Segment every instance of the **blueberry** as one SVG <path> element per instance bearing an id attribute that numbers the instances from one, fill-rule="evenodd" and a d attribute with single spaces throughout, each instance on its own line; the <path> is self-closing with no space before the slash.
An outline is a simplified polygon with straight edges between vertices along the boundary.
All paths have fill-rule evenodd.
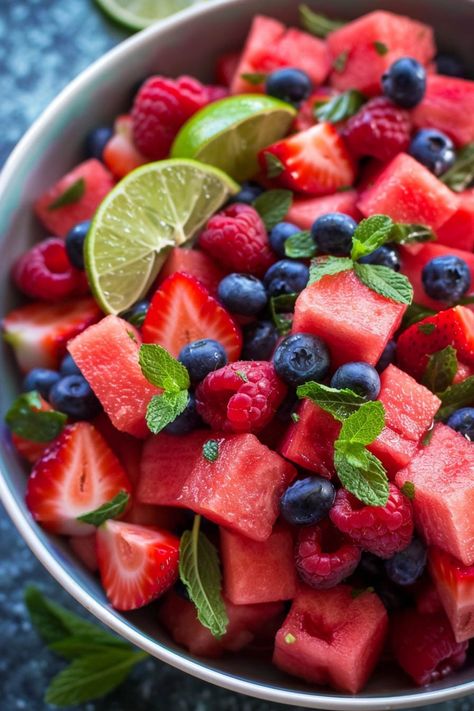
<path id="1" fill-rule="evenodd" d="M 393 582 L 399 585 L 405 586 L 412 585 L 422 574 L 426 565 L 427 555 L 425 545 L 418 539 L 414 539 L 407 548 L 397 553 L 391 558 L 385 562 L 385 568 L 388 578 Z"/>
<path id="2" fill-rule="evenodd" d="M 188 397 L 188 402 L 184 411 L 172 422 L 165 427 L 163 431 L 173 435 L 184 435 L 194 430 L 203 425 L 203 423 L 196 409 L 196 404 L 194 395 L 190 393 Z"/>
<path id="3" fill-rule="evenodd" d="M 338 256 L 346 256 L 350 254 L 352 246 L 352 238 L 357 225 L 354 219 L 343 213 L 328 213 L 318 218 L 312 225 L 311 232 L 313 238 L 320 253 Z"/>
<path id="4" fill-rule="evenodd" d="M 400 271 L 401 266 L 399 254 L 395 247 L 387 245 L 383 245 L 375 250 L 371 253 L 359 259 L 361 263 L 366 264 L 377 265 L 386 267 L 396 272 Z"/>
<path id="5" fill-rule="evenodd" d="M 450 254 L 436 257 L 426 263 L 422 270 L 422 280 L 424 289 L 427 295 L 434 299 L 442 301 L 453 302 L 457 301 L 469 290 L 471 283 L 471 277 L 469 268 L 467 264 L 462 258 Z"/>
<path id="6" fill-rule="evenodd" d="M 280 510 L 283 518 L 292 525 L 301 525 L 305 526 L 314 525 L 326 517 L 333 505 L 335 497 L 335 486 L 327 479 L 316 475 L 297 481 L 286 490 L 280 500 Z"/>
<path id="7" fill-rule="evenodd" d="M 397 345 L 395 340 L 389 340 L 376 366 L 376 370 L 380 373 L 384 371 L 387 366 L 395 361 Z"/>
<path id="8" fill-rule="evenodd" d="M 435 58 L 437 73 L 442 75 L 461 78 L 465 78 L 467 73 L 466 71 L 466 67 L 462 59 L 453 54 L 443 53 L 439 53 Z"/>
<path id="9" fill-rule="evenodd" d="M 102 161 L 104 149 L 107 143 L 112 137 L 114 132 L 112 128 L 108 126 L 99 126 L 90 131 L 86 136 L 85 147 L 86 154 L 88 158 L 95 158 Z"/>
<path id="10" fill-rule="evenodd" d="M 265 85 L 265 90 L 267 94 L 274 97 L 297 106 L 311 94 L 313 90 L 313 85 L 309 76 L 302 70 L 295 68 L 286 67 L 274 71 L 268 75 Z"/>
<path id="11" fill-rule="evenodd" d="M 242 182 L 240 191 L 229 199 L 228 203 L 243 203 L 251 205 L 265 190 L 258 184 L 254 182 L 250 181 Z"/>
<path id="12" fill-rule="evenodd" d="M 375 582 L 373 586 L 376 594 L 378 595 L 388 612 L 395 612 L 405 607 L 410 604 L 410 598 L 408 594 L 404 589 L 397 586 L 391 581 L 386 578 L 382 579 L 382 580 Z"/>
<path id="13" fill-rule="evenodd" d="M 122 314 L 122 318 L 123 318 L 136 327 L 139 328 L 142 326 L 145 319 L 151 303 L 147 300 L 142 300 L 137 302 L 134 306 Z"/>
<path id="14" fill-rule="evenodd" d="M 76 268 L 80 270 L 84 270 L 84 242 L 91 224 L 91 220 L 86 220 L 75 225 L 67 234 L 65 240 L 65 247 L 68 258 L 71 264 Z"/>
<path id="15" fill-rule="evenodd" d="M 183 347 L 179 354 L 178 359 L 188 370 L 190 378 L 193 383 L 197 383 L 203 380 L 207 374 L 220 368 L 226 365 L 227 361 L 226 351 L 220 343 L 212 339 L 201 339 L 190 343 Z"/>
<path id="16" fill-rule="evenodd" d="M 269 237 L 270 244 L 274 252 L 280 257 L 285 257 L 285 243 L 288 237 L 301 231 L 297 226 L 287 222 L 281 222 L 274 227 L 270 232 Z"/>
<path id="17" fill-rule="evenodd" d="M 426 88 L 426 72 L 424 67 L 415 59 L 408 57 L 404 57 L 394 62 L 382 77 L 382 85 L 383 93 L 396 104 L 405 108 L 411 108 L 417 105 L 423 98 Z"/>
<path id="18" fill-rule="evenodd" d="M 269 321 L 258 321 L 243 327 L 243 333 L 244 343 L 242 353 L 242 360 L 269 360 L 272 354 L 278 338 L 278 333 L 274 325 Z"/>
<path id="19" fill-rule="evenodd" d="M 299 293 L 306 287 L 309 277 L 309 269 L 304 263 L 293 260 L 285 259 L 277 262 L 268 269 L 264 277 L 263 281 L 268 293 L 269 297 L 273 297 L 286 294 Z"/>
<path id="20" fill-rule="evenodd" d="M 276 372 L 283 381 L 291 385 L 298 385 L 310 380 L 320 381 L 324 379 L 328 373 L 330 365 L 330 357 L 326 344 L 319 338 L 310 334 L 296 333 L 285 337 L 277 347 L 273 356 L 273 361 Z"/>
<path id="21" fill-rule="evenodd" d="M 219 284 L 218 289 L 218 296 L 223 305 L 231 312 L 241 315 L 253 316 L 261 312 L 267 304 L 267 294 L 263 283 L 255 277 L 247 274 L 232 273 L 223 278 Z"/>
<path id="22" fill-rule="evenodd" d="M 348 388 L 367 400 L 376 400 L 379 394 L 381 385 L 379 375 L 375 368 L 365 362 L 349 362 L 339 367 L 334 374 L 330 382 L 331 387 L 338 389 Z"/>
<path id="23" fill-rule="evenodd" d="M 470 440 L 474 441 L 474 407 L 465 407 L 455 411 L 449 418 L 446 424 L 453 429 L 463 435 Z"/>
<path id="24" fill-rule="evenodd" d="M 421 129 L 415 135 L 411 141 L 408 152 L 419 162 L 431 171 L 435 176 L 440 176 L 452 167 L 456 159 L 456 153 L 454 145 L 451 139 L 445 134 L 435 129 Z"/>
<path id="25" fill-rule="evenodd" d="M 100 404 L 87 381 L 82 375 L 73 374 L 61 378 L 52 388 L 50 392 L 50 402 L 54 409 L 58 410 L 76 420 L 86 420 L 91 419 L 99 413 L 100 409 Z"/>
<path id="26" fill-rule="evenodd" d="M 34 390 L 38 391 L 43 398 L 47 400 L 51 389 L 60 378 L 60 374 L 55 371 L 43 368 L 34 368 L 28 372 L 23 381 L 22 388 L 23 392 L 29 392 Z"/>
<path id="27" fill-rule="evenodd" d="M 59 371 L 62 377 L 69 375 L 82 375 L 81 371 L 76 364 L 72 356 L 68 352 L 63 358 L 60 364 Z"/>

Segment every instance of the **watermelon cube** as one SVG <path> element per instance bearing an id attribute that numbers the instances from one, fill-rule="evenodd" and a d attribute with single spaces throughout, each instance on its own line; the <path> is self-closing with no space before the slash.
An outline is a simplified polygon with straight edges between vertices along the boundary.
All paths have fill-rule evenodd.
<path id="1" fill-rule="evenodd" d="M 389 427 L 385 426 L 381 433 L 373 443 L 367 447 L 382 463 L 386 470 L 388 477 L 393 480 L 397 472 L 408 464 L 418 451 L 418 443 L 411 440 L 407 439 L 393 430 Z"/>
<path id="2" fill-rule="evenodd" d="M 405 223 L 414 223 L 426 225 L 436 230 L 450 218 L 457 210 L 459 206 L 459 197 L 448 188 L 426 168 L 413 158 L 405 153 L 400 153 L 387 165 L 373 185 L 363 192 L 358 203 L 359 210 L 367 217 L 374 214 L 384 214 L 390 216 L 394 221 Z"/>
<path id="3" fill-rule="evenodd" d="M 114 315 L 109 315 L 97 324 L 89 328 L 71 341 L 68 346 L 68 350 L 101 403 L 114 426 L 119 430 L 140 438 L 145 437 L 149 432 L 145 418 L 147 406 L 151 398 L 160 391 L 148 382 L 141 371 L 138 360 L 139 347 L 138 334 L 128 322 Z"/>
<path id="4" fill-rule="evenodd" d="M 69 544 L 73 552 L 77 557 L 89 571 L 94 572 L 98 571 L 98 563 L 96 547 L 96 532 L 87 536 L 73 536 L 69 538 Z"/>
<path id="5" fill-rule="evenodd" d="M 474 81 L 434 74 L 428 76 L 425 96 L 412 113 L 412 117 L 416 126 L 420 128 L 434 128 L 440 130 L 448 135 L 460 146 L 474 141 Z"/>
<path id="6" fill-rule="evenodd" d="M 357 220 L 360 218 L 360 213 L 357 207 L 357 193 L 354 189 L 321 197 L 295 197 L 291 207 L 285 219 L 304 230 L 309 230 L 316 219 L 325 214 L 333 212 L 340 212 L 348 215 Z"/>
<path id="7" fill-rule="evenodd" d="M 356 89 L 369 96 L 380 94 L 381 76 L 394 61 L 404 56 L 413 57 L 426 66 L 433 58 L 436 52 L 432 29 L 428 25 L 415 21 L 408 17 L 381 10 L 376 10 L 346 24 L 341 28 L 329 34 L 328 45 L 333 61 L 346 56 L 346 62 L 341 62 L 342 68 L 335 68 L 331 75 L 331 84 L 339 90 Z M 379 51 L 382 46 L 384 51 Z"/>
<path id="8" fill-rule="evenodd" d="M 448 553 L 437 547 L 429 549 L 429 568 L 439 596 L 450 622 L 457 642 L 462 642 L 474 637 L 474 565 L 466 566 Z"/>
<path id="9" fill-rule="evenodd" d="M 377 363 L 387 343 L 392 337 L 399 325 L 406 309 L 406 305 L 388 299 L 376 293 L 360 282 L 351 269 L 335 275 L 327 276 L 305 288 L 296 301 L 292 332 L 301 332 L 308 333 L 321 337 L 330 349 L 333 369 L 349 361 L 364 361 L 373 365 Z"/>
<path id="10" fill-rule="evenodd" d="M 474 561 L 474 521 L 472 514 L 474 503 L 474 450 L 471 443 L 458 433 L 443 424 L 436 424 L 430 444 L 420 449 L 418 454 L 407 467 L 396 473 L 396 483 L 400 488 L 407 481 L 414 483 L 415 489 L 413 505 L 418 527 L 428 544 L 438 546 L 462 561 L 464 565 L 472 565 Z"/>
<path id="11" fill-rule="evenodd" d="M 459 195 L 459 207 L 452 217 L 438 229 L 437 234 L 439 243 L 454 248 L 471 252 L 474 250 L 474 189 L 470 189 L 463 192 Z"/>
<path id="12" fill-rule="evenodd" d="M 185 273 L 194 277 L 214 296 L 216 296 L 219 283 L 225 275 L 227 273 L 215 263 L 208 255 L 201 251 L 196 249 L 188 249 L 180 247 L 175 247 L 171 251 L 166 261 L 161 269 L 156 283 L 152 290 L 153 292 L 164 282 L 166 278 L 178 272 Z"/>
<path id="13" fill-rule="evenodd" d="M 294 467 L 264 445 L 253 434 L 221 435 L 204 431 L 198 431 L 177 438 L 163 433 L 148 440 L 145 444 L 141 467 L 141 476 L 137 491 L 138 500 L 145 503 L 188 508 L 219 524 L 257 541 L 264 541 L 269 538 L 278 515 L 280 496 L 296 476 Z M 210 462 L 203 456 L 203 444 L 211 438 L 217 439 L 219 444 L 219 454 L 216 461 Z"/>
<path id="14" fill-rule="evenodd" d="M 133 121 L 131 115 L 125 114 L 117 117 L 114 123 L 114 133 L 107 143 L 103 151 L 103 161 L 115 178 L 119 180 L 132 171 L 148 161 L 138 150 L 134 144 L 133 139 Z"/>
<path id="15" fill-rule="evenodd" d="M 384 606 L 376 594 L 368 591 L 353 598 L 351 586 L 342 585 L 326 590 L 316 590 L 302 586 L 293 602 L 289 613 L 276 637 L 273 661 L 282 670 L 312 683 L 323 685 L 327 684 L 336 689 L 355 694 L 365 686 L 381 653 L 387 631 L 388 617 Z"/>
<path id="16" fill-rule="evenodd" d="M 293 599 L 296 594 L 297 581 L 295 565 L 293 536 L 289 529 L 277 525 L 268 539 L 263 542 L 258 542 L 226 529 L 222 528 L 220 534 L 221 559 L 223 568 L 224 590 L 225 595 L 233 604 L 240 605 L 261 603 Z"/>
<path id="17" fill-rule="evenodd" d="M 90 159 L 80 164 L 64 176 L 35 202 L 35 211 L 38 217 L 48 232 L 56 236 L 65 237 L 68 231 L 79 222 L 91 219 L 99 205 L 114 185 L 113 176 L 98 159 Z M 69 189 L 76 185 L 84 185 L 79 198 L 61 207 L 52 207 L 53 203 L 57 200 Z"/>

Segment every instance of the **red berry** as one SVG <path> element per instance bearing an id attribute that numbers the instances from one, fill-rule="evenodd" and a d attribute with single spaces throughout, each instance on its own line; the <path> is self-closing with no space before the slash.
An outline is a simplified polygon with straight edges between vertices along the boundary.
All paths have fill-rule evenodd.
<path id="1" fill-rule="evenodd" d="M 211 373 L 201 382 L 196 391 L 196 399 L 197 409 L 202 418 L 214 429 L 229 432 L 257 432 L 266 426 L 273 417 L 286 394 L 286 387 L 276 374 L 272 363 L 265 361 L 237 361 Z"/>
<path id="2" fill-rule="evenodd" d="M 186 120 L 209 102 L 209 89 L 196 80 L 188 76 L 182 76 L 175 80 L 158 76 L 154 76 L 147 80 L 141 87 L 135 99 L 132 111 L 133 131 L 133 139 L 138 150 L 145 156 L 153 160 L 160 160 L 168 155 L 171 145 L 177 133 Z"/>
<path id="3" fill-rule="evenodd" d="M 207 85 L 208 99 L 208 103 L 214 102 L 229 96 L 229 91 L 226 86 L 216 85 Z"/>
<path id="4" fill-rule="evenodd" d="M 317 589 L 325 589 L 334 587 L 354 572 L 359 563 L 361 555 L 360 549 L 349 540 L 328 521 L 324 521 L 317 525 L 300 529 L 296 547 L 296 565 L 299 575 L 304 582 Z"/>
<path id="5" fill-rule="evenodd" d="M 270 247 L 267 233 L 264 224 L 256 210 L 247 204 L 236 203 L 231 205 L 215 215 L 210 219 L 200 237 L 199 243 L 200 247 L 223 266 L 233 271 L 248 273 L 258 277 L 262 277 L 269 267 L 275 262 L 276 258 Z"/>
<path id="6" fill-rule="evenodd" d="M 349 119 L 345 126 L 342 134 L 351 152 L 356 156 L 371 156 L 383 161 L 388 161 L 395 157 L 398 153 L 407 149 L 409 145 L 411 132 L 411 122 L 408 112 L 394 105 L 386 97 L 377 97 L 367 102 L 354 116 Z"/>
<path id="7" fill-rule="evenodd" d="M 407 497 L 393 484 L 389 484 L 389 497 L 386 506 L 368 506 L 362 503 L 346 490 L 342 488 L 338 491 L 334 505 L 329 514 L 332 522 L 338 529 L 350 537 L 350 539 L 367 551 L 384 558 L 390 558 L 397 552 L 407 547 L 411 540 L 414 528 L 411 504 Z"/>
<path id="8" fill-rule="evenodd" d="M 13 278 L 16 285 L 24 294 L 33 298 L 48 301 L 54 301 L 79 293 L 84 293 L 84 275 L 73 267 L 68 259 L 63 240 L 58 238 L 49 238 L 36 245 L 22 255 L 13 267 Z"/>

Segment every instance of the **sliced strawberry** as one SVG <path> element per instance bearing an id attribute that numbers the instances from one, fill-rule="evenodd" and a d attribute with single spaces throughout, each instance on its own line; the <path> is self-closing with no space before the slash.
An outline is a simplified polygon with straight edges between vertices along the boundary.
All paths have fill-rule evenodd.
<path id="1" fill-rule="evenodd" d="M 103 159 L 106 165 L 114 176 L 119 179 L 123 177 L 136 168 L 144 164 L 147 160 L 138 150 L 133 142 L 132 117 L 126 114 L 120 116 L 115 120 L 114 127 L 114 134 L 110 140 L 106 144 L 103 154 Z"/>
<path id="2" fill-rule="evenodd" d="M 172 586 L 178 577 L 179 539 L 168 532 L 157 529 L 108 519 L 97 531 L 97 551 L 101 580 L 108 598 L 115 609 L 130 610 L 144 606 L 158 597 Z"/>
<path id="3" fill-rule="evenodd" d="M 131 485 L 120 463 L 101 435 L 90 423 L 78 422 L 72 425 L 67 426 L 36 463 L 27 484 L 26 503 L 34 519 L 51 532 L 68 535 L 90 535 L 94 530 L 93 526 L 77 520 L 78 517 L 91 512 L 111 500 L 121 491 L 131 492 Z"/>
<path id="4" fill-rule="evenodd" d="M 265 170 L 266 162 L 266 154 L 270 153 L 277 157 L 283 165 L 283 170 L 276 180 L 282 186 L 311 195 L 327 195 L 352 185 L 355 178 L 355 170 L 354 165 L 342 139 L 334 126 L 328 123 L 320 123 L 313 127 L 284 139 L 265 148 L 260 152 L 259 157 L 262 169 Z"/>
<path id="5" fill-rule="evenodd" d="M 227 273 L 213 260 L 206 254 L 202 251 L 197 249 L 188 249 L 180 247 L 175 247 L 171 251 L 159 274 L 157 285 L 162 284 L 165 279 L 177 272 L 182 272 L 194 277 L 209 290 L 212 296 L 216 296 L 219 283 Z"/>
<path id="6" fill-rule="evenodd" d="M 88 570 L 95 573 L 98 569 L 98 565 L 96 545 L 96 532 L 87 536 L 74 536 L 69 539 L 69 544 L 72 550 Z"/>
<path id="7" fill-rule="evenodd" d="M 175 273 L 166 280 L 154 295 L 142 329 L 143 341 L 147 343 L 158 343 L 176 357 L 185 344 L 204 338 L 213 338 L 223 345 L 231 362 L 238 359 L 242 345 L 242 337 L 239 328 L 225 309 L 214 299 L 203 285 L 193 277 L 182 273 Z"/>
<path id="8" fill-rule="evenodd" d="M 30 304 L 16 309 L 7 314 L 1 322 L 5 340 L 13 347 L 18 364 L 21 370 L 25 372 L 35 367 L 57 368 L 60 360 L 65 353 L 67 342 L 74 336 L 80 333 L 101 318 L 102 313 L 92 298 L 65 300 L 52 304 L 39 302 Z"/>

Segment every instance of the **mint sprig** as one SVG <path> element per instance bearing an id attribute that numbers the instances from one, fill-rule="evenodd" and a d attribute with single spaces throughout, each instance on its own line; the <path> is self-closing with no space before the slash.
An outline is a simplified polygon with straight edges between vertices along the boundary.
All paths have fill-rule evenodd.
<path id="1" fill-rule="evenodd" d="M 299 398 L 307 398 L 330 414 L 336 419 L 342 422 L 361 407 L 365 404 L 365 400 L 350 389 L 336 389 L 313 381 L 309 381 L 297 387 L 296 393 Z"/>
<path id="2" fill-rule="evenodd" d="M 85 179 L 81 177 L 64 190 L 65 191 L 49 204 L 47 208 L 48 211 L 53 211 L 62 207 L 78 202 L 83 197 L 86 187 Z"/>
<path id="3" fill-rule="evenodd" d="M 293 195 L 292 191 L 283 189 L 267 190 L 257 197 L 253 203 L 254 208 L 256 209 L 263 221 L 267 230 L 269 231 L 284 219 L 292 205 Z"/>
<path id="4" fill-rule="evenodd" d="M 150 383 L 163 390 L 163 393 L 153 396 L 147 407 L 146 419 L 148 427 L 153 434 L 157 434 L 184 412 L 189 401 L 190 378 L 187 369 L 164 348 L 156 344 L 144 344 L 140 347 L 139 356 L 139 363 L 143 374 Z"/>
<path id="5" fill-rule="evenodd" d="M 451 385 L 444 391 L 437 394 L 441 401 L 441 406 L 436 415 L 435 419 L 444 421 L 459 408 L 474 405 L 474 376 L 470 376 L 462 381 Z"/>
<path id="6" fill-rule="evenodd" d="M 129 493 L 123 490 L 122 490 L 113 498 L 96 509 L 86 514 L 77 517 L 77 520 L 98 527 L 102 525 L 106 520 L 119 517 L 126 509 L 130 499 Z"/>
<path id="7" fill-rule="evenodd" d="M 214 462 L 218 460 L 219 454 L 219 440 L 214 439 L 210 439 L 203 444 L 203 455 L 206 460 L 210 462 Z"/>
<path id="8" fill-rule="evenodd" d="M 326 276 L 330 276 L 353 269 L 353 261 L 349 258 L 342 258 L 330 256 L 328 257 L 317 258 L 311 262 L 308 284 L 313 284 Z"/>
<path id="9" fill-rule="evenodd" d="M 474 181 L 474 142 L 471 142 L 459 150 L 454 165 L 445 173 L 441 176 L 440 180 L 452 190 L 458 193 L 463 191 L 471 186 Z"/>
<path id="10" fill-rule="evenodd" d="M 51 410 L 42 410 L 42 403 L 40 395 L 37 391 L 30 391 L 17 397 L 5 415 L 5 421 L 11 432 L 27 440 L 35 442 L 49 442 L 56 438 L 61 432 L 67 421 L 67 416 L 59 411 Z"/>
<path id="11" fill-rule="evenodd" d="M 428 363 L 422 380 L 423 384 L 435 394 L 444 392 L 452 384 L 458 368 L 458 362 L 456 349 L 451 346 L 447 347 L 429 356 Z"/>
<path id="12" fill-rule="evenodd" d="M 408 307 L 403 317 L 401 328 L 402 331 L 419 322 L 424 320 L 424 319 L 434 315 L 436 313 L 434 310 L 419 304 L 412 302 Z"/>
<path id="13" fill-rule="evenodd" d="M 309 259 L 315 257 L 317 250 L 316 245 L 310 231 L 304 230 L 291 235 L 285 240 L 284 247 L 286 256 L 293 259 Z"/>
<path id="14" fill-rule="evenodd" d="M 304 4 L 299 5 L 300 22 L 301 26 L 308 32 L 317 37 L 324 39 L 332 32 L 344 26 L 344 22 L 332 20 L 326 17 L 325 15 L 316 13 Z"/>
<path id="15" fill-rule="evenodd" d="M 322 102 L 316 102 L 313 113 L 316 119 L 323 122 L 337 123 L 347 119 L 356 114 L 367 99 L 361 92 L 351 89 L 327 100 Z"/>
<path id="16" fill-rule="evenodd" d="M 291 294 L 284 294 L 270 298 L 270 310 L 273 322 L 280 336 L 281 335 L 286 335 L 291 331 L 292 325 L 294 308 L 298 294 L 293 293 Z"/>
<path id="17" fill-rule="evenodd" d="M 374 41 L 373 45 L 377 53 L 381 56 L 383 56 L 387 54 L 389 50 L 386 44 L 380 41 Z"/>
<path id="18" fill-rule="evenodd" d="M 371 253 L 389 241 L 391 232 L 394 224 L 391 218 L 385 215 L 376 214 L 361 221 L 357 226 L 353 235 L 351 255 L 352 260 L 355 261 Z"/>
<path id="19" fill-rule="evenodd" d="M 258 86 L 266 81 L 267 74 L 262 72 L 256 72 L 252 73 L 245 73 L 241 74 L 241 78 L 245 81 L 253 85 Z"/>
<path id="20" fill-rule="evenodd" d="M 268 151 L 264 151 L 263 156 L 265 163 L 265 173 L 267 177 L 271 179 L 277 177 L 284 171 L 285 167 L 278 157 L 272 153 Z"/>
<path id="21" fill-rule="evenodd" d="M 339 436 L 335 445 L 339 451 L 349 451 L 353 445 L 357 445 L 366 446 L 370 444 L 379 436 L 383 429 L 385 420 L 383 404 L 379 401 L 369 401 L 364 403 L 353 413 L 344 419 Z"/>
<path id="22" fill-rule="evenodd" d="M 354 263 L 354 272 L 361 282 L 373 291 L 396 302 L 408 305 L 412 302 L 413 296 L 413 288 L 407 277 L 384 266 Z"/>

